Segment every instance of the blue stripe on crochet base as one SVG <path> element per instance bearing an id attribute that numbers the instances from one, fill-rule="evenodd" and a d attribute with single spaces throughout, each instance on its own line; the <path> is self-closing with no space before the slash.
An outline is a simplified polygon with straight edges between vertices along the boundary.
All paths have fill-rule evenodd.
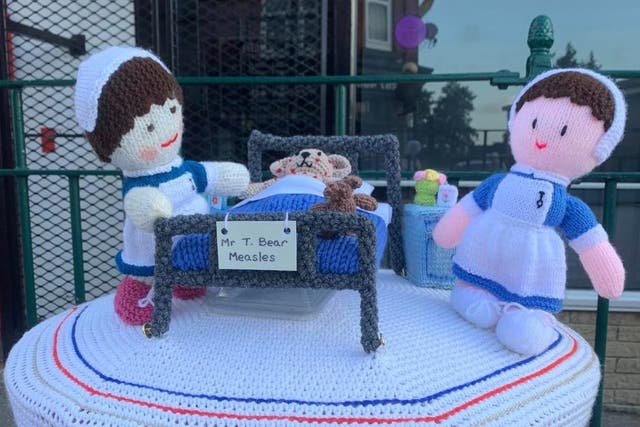
<path id="1" fill-rule="evenodd" d="M 558 332 L 558 337 L 548 348 L 538 355 L 529 357 L 517 362 L 496 370 L 486 375 L 462 384 L 448 388 L 424 397 L 409 399 L 380 399 L 349 401 L 310 401 L 289 399 L 238 397 L 207 394 L 196 394 L 166 389 L 158 387 L 125 381 L 105 375 L 87 361 L 80 350 L 77 341 L 77 325 L 82 315 L 90 305 L 86 305 L 76 316 L 73 323 L 71 336 L 73 348 L 76 355 L 84 365 L 104 381 L 144 389 L 156 391 L 172 395 L 194 398 L 199 398 L 217 401 L 230 401 L 246 403 L 270 403 L 298 404 L 318 406 L 365 406 L 428 403 L 444 396 L 482 382 L 518 367 L 529 364 L 557 346 L 563 338 L 562 334 Z"/>
<path id="2" fill-rule="evenodd" d="M 528 308 L 539 309 L 555 313 L 559 312 L 562 308 L 562 300 L 554 298 L 539 296 L 521 296 L 511 292 L 506 289 L 501 285 L 489 279 L 476 275 L 465 270 L 454 262 L 453 269 L 454 274 L 461 280 L 486 290 L 494 295 L 501 300 L 508 302 L 516 302 Z"/>
<path id="3" fill-rule="evenodd" d="M 146 277 L 154 276 L 154 266 L 139 266 L 126 263 L 122 258 L 122 251 L 119 251 L 115 258 L 116 265 L 118 269 L 122 274 Z"/>

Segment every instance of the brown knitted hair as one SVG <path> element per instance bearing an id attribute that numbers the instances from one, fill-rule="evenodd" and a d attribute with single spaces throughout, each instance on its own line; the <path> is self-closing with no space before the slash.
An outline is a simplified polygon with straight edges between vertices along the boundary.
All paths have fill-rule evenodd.
<path id="1" fill-rule="evenodd" d="M 604 122 L 605 131 L 609 129 L 613 120 L 615 109 L 615 104 L 613 96 L 605 85 L 592 76 L 583 73 L 571 71 L 554 74 L 536 83 L 525 92 L 518 101 L 516 105 L 516 112 L 519 111 L 525 102 L 534 100 L 540 97 L 553 98 L 559 98 L 568 97 L 574 104 L 587 106 L 591 108 L 592 114 L 595 118 Z"/>
<path id="2" fill-rule="evenodd" d="M 175 99 L 182 105 L 183 101 L 183 94 L 181 88 L 173 76 L 154 60 L 150 58 L 135 57 L 123 63 L 111 76 L 102 89 L 98 103 L 98 114 L 95 128 L 93 132 L 87 132 L 86 136 L 100 160 L 106 162 L 110 162 L 110 156 L 119 145 L 122 137 L 134 127 L 134 119 L 148 113 L 152 105 L 163 105 L 168 98 Z"/>

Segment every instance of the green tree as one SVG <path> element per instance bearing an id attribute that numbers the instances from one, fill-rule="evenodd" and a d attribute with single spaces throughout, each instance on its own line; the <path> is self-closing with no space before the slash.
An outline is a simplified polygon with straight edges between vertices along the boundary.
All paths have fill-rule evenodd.
<path id="1" fill-rule="evenodd" d="M 601 66 L 597 62 L 594 55 L 593 51 L 590 51 L 589 58 L 585 61 L 579 61 L 577 58 L 577 51 L 570 41 L 566 46 L 565 53 L 556 60 L 555 67 L 558 68 L 572 68 L 579 67 L 586 68 L 594 70 L 599 70 Z"/>
<path id="2" fill-rule="evenodd" d="M 557 68 L 573 68 L 578 66 L 578 62 L 576 58 L 577 51 L 574 47 L 570 41 L 566 46 L 564 55 L 560 56 L 556 61 L 555 66 Z"/>
<path id="3" fill-rule="evenodd" d="M 474 109 L 473 101 L 476 97 L 469 88 L 456 82 L 449 82 L 442 89 L 442 94 L 435 103 L 430 119 L 429 133 L 431 142 L 428 150 L 432 156 L 437 153 L 445 159 L 449 165 L 466 157 L 470 153 L 470 148 L 474 145 L 477 132 L 471 125 L 471 114 Z"/>
<path id="4" fill-rule="evenodd" d="M 415 126 L 424 130 L 431 120 L 432 116 L 432 111 L 434 102 L 434 98 L 435 92 L 424 89 L 421 91 L 416 103 L 416 121 Z"/>
<path id="5" fill-rule="evenodd" d="M 580 66 L 593 70 L 598 70 L 602 67 L 596 62 L 595 57 L 593 51 L 590 51 L 589 57 L 587 61 L 585 62 L 580 63 Z"/>

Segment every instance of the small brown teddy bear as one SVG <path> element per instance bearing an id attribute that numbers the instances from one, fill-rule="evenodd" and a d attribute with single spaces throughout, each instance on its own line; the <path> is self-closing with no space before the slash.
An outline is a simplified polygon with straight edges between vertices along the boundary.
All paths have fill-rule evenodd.
<path id="1" fill-rule="evenodd" d="M 330 211 L 335 212 L 356 213 L 356 206 L 369 211 L 377 210 L 378 205 L 377 200 L 371 196 L 364 194 L 354 194 L 354 190 L 358 188 L 362 185 L 362 179 L 353 175 L 337 181 L 327 184 L 323 194 L 327 201 L 317 203 L 311 206 L 310 210 L 315 211 Z M 333 238 L 336 234 L 335 232 L 323 231 L 320 235 L 325 238 Z"/>
<path id="2" fill-rule="evenodd" d="M 321 180 L 326 184 L 343 178 L 349 175 L 351 171 L 351 165 L 349 161 L 346 157 L 335 154 L 326 154 L 321 150 L 313 148 L 307 148 L 302 150 L 297 154 L 273 162 L 270 166 L 270 170 L 275 177 L 264 182 L 250 183 L 246 191 L 241 197 L 246 198 L 250 197 L 270 186 L 280 178 L 290 175 L 302 175 Z"/>

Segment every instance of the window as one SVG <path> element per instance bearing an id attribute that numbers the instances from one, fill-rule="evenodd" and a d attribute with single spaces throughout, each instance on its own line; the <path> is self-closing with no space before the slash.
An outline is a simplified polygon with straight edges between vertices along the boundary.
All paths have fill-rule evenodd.
<path id="1" fill-rule="evenodd" d="M 365 45 L 368 48 L 387 51 L 392 51 L 391 36 L 391 28 L 392 22 L 391 17 L 392 13 L 391 0 L 367 0 L 365 3 L 365 32 L 366 30 Z"/>

